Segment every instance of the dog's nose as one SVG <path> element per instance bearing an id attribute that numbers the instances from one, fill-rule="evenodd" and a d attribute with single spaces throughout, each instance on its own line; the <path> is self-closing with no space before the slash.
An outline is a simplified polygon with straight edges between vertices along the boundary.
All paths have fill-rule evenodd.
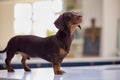
<path id="1" fill-rule="evenodd" d="M 82 20 L 82 16 L 78 15 L 80 16 L 77 16 L 77 19 Z"/>
<path id="2" fill-rule="evenodd" d="M 82 19 L 82 16 L 80 15 L 77 17 L 80 19 Z"/>
<path id="3" fill-rule="evenodd" d="M 79 18 L 83 16 L 79 15 L 78 18 L 79 16 Z"/>

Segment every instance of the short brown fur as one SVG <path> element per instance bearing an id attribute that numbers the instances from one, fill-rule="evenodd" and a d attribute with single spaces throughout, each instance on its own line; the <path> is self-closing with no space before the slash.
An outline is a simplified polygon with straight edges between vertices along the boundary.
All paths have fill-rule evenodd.
<path id="1" fill-rule="evenodd" d="M 7 55 L 5 62 L 8 70 L 8 72 L 14 72 L 14 71 L 11 65 L 11 61 L 15 54 L 16 54 L 20 53 L 22 56 L 21 64 L 22 63 L 24 67 L 25 72 L 26 71 L 31 71 L 29 67 L 27 66 L 26 61 L 28 59 L 30 59 L 30 57 L 39 57 L 52 63 L 54 72 L 56 74 L 63 74 L 64 72 L 64 71 L 60 69 L 61 64 L 66 55 L 69 53 L 71 42 L 72 42 L 73 34 L 77 26 L 79 26 L 81 22 L 81 15 L 79 13 L 73 12 L 66 12 L 61 15 L 58 18 L 55 22 L 55 26 L 59 29 L 57 33 L 55 35 L 48 37 L 44 38 L 36 36 L 31 35 L 17 36 L 14 37 L 10 39 L 8 43 L 6 48 L 2 51 L 0 51 L 0 53 L 2 53 L 6 51 Z"/>

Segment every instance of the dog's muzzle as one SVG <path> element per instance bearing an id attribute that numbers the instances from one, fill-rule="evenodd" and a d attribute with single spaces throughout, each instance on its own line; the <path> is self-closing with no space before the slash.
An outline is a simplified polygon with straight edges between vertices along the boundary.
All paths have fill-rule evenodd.
<path id="1" fill-rule="evenodd" d="M 81 30 L 81 26 L 79 25 L 78 26 Z"/>

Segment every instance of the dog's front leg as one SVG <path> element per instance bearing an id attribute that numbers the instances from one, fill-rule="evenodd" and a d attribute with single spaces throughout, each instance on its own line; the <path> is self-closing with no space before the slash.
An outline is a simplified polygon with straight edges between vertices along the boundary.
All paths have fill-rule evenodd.
<path id="1" fill-rule="evenodd" d="M 59 63 L 54 64 L 53 62 L 53 68 L 54 72 L 56 75 L 60 75 L 66 72 L 62 71 L 64 70 L 60 70 L 60 63 Z"/>

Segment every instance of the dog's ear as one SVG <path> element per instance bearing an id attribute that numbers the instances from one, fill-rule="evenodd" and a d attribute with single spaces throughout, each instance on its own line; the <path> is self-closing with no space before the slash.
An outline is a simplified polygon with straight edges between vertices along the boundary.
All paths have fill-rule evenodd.
<path id="1" fill-rule="evenodd" d="M 64 20 L 64 16 L 62 15 L 60 15 L 56 21 L 55 20 L 54 25 L 60 30 L 64 30 L 65 24 Z"/>

